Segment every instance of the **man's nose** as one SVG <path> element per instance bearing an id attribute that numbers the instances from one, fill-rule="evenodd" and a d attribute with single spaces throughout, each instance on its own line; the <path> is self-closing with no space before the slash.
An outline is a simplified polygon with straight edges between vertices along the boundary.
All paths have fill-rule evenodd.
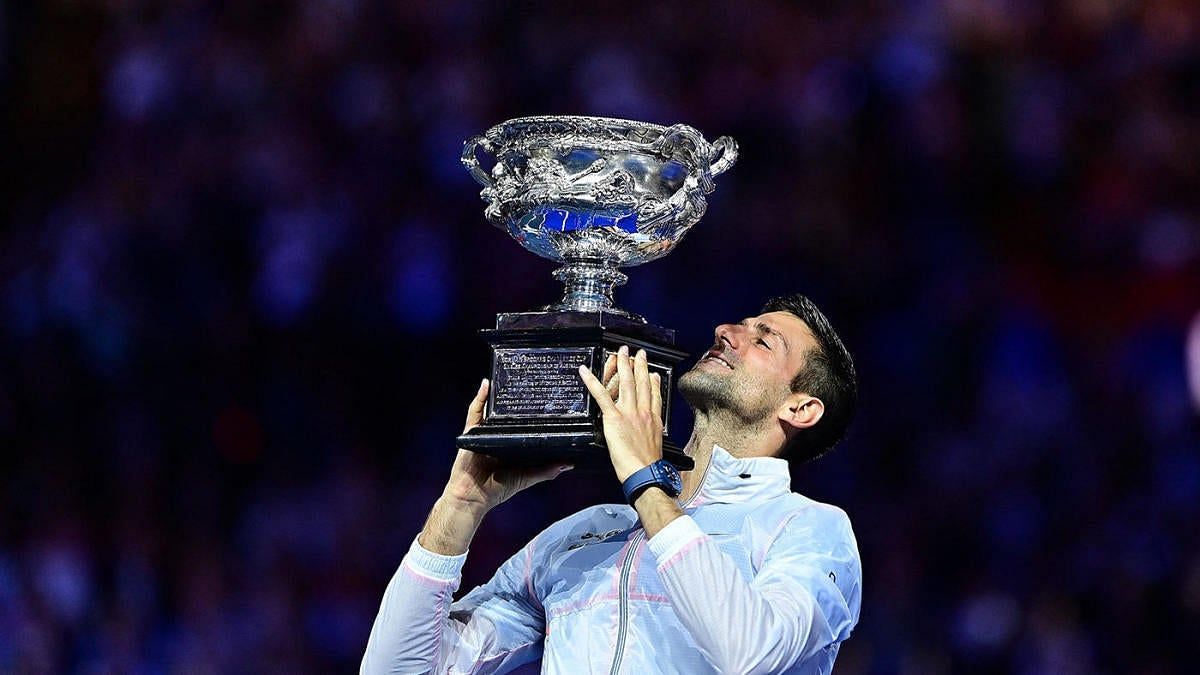
<path id="1" fill-rule="evenodd" d="M 732 324 L 722 324 L 717 326 L 714 332 L 716 338 L 718 342 L 726 342 L 730 347 L 735 349 L 739 346 L 740 340 L 739 326 Z"/>

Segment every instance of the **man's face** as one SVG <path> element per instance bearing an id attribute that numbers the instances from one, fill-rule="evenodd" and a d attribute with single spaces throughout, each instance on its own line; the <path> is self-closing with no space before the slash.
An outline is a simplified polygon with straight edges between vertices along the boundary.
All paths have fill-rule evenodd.
<path id="1" fill-rule="evenodd" d="M 776 311 L 749 318 L 735 324 L 723 324 L 716 327 L 714 345 L 679 381 L 679 391 L 694 409 L 707 412 L 722 409 L 734 414 L 747 425 L 774 416 L 791 393 L 790 384 L 804 365 L 804 355 L 817 344 L 808 327 L 801 319 L 788 312 Z"/>

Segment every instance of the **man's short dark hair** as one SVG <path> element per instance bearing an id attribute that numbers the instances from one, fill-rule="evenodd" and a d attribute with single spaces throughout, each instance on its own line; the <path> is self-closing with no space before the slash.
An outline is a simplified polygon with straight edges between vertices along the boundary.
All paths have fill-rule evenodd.
<path id="1" fill-rule="evenodd" d="M 824 405 L 824 414 L 817 424 L 796 433 L 783 450 L 783 456 L 801 463 L 817 458 L 831 450 L 843 437 L 854 415 L 857 401 L 856 371 L 851 355 L 826 317 L 808 297 L 799 294 L 772 298 L 765 303 L 761 313 L 783 311 L 795 315 L 807 324 L 818 345 L 805 353 L 804 366 L 791 383 L 791 391 L 807 393 L 821 400 Z"/>

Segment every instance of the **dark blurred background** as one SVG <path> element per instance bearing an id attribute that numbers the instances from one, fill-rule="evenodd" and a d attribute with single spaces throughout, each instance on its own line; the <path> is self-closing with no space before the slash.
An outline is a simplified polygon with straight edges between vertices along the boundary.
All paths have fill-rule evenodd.
<path id="1" fill-rule="evenodd" d="M 465 406 L 487 366 L 488 352 L 476 333 L 500 312 L 533 309 L 558 297 L 553 268 L 484 222 L 477 187 L 457 161 L 463 139 L 505 119 L 528 114 L 598 114 L 698 126 L 709 138 L 728 133 L 741 142 L 741 161 L 718 181 L 708 214 L 669 258 L 633 270 L 617 302 L 677 331 L 685 349 L 702 351 L 715 323 L 754 314 L 767 296 L 801 290 L 824 307 L 858 359 L 863 403 L 853 434 L 836 453 L 794 470 L 796 490 L 849 511 L 865 564 L 862 619 L 838 661 L 838 673 L 1183 672 L 1200 660 L 1200 323 L 1187 362 L 1189 326 L 1200 307 L 1200 4 L 1179 0 L 687 3 L 599 9 L 592 3 L 74 1 L 5 4 L 0 17 L 0 100 L 3 115 L 0 240 L 0 671 L 157 672 L 350 670 L 357 667 L 382 592 L 444 482 Z M 478 584 L 535 532 L 575 509 L 615 494 L 607 476 L 567 475 L 496 510 L 474 543 L 463 585 Z M 691 416 L 678 408 L 671 434 L 684 442 Z"/>

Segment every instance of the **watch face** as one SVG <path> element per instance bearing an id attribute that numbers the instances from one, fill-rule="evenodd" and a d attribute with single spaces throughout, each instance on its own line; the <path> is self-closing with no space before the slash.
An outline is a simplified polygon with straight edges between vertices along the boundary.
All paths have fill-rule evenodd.
<path id="1" fill-rule="evenodd" d="M 682 488 L 682 483 L 680 475 L 674 466 L 665 462 L 662 465 L 664 476 L 678 495 Z"/>

